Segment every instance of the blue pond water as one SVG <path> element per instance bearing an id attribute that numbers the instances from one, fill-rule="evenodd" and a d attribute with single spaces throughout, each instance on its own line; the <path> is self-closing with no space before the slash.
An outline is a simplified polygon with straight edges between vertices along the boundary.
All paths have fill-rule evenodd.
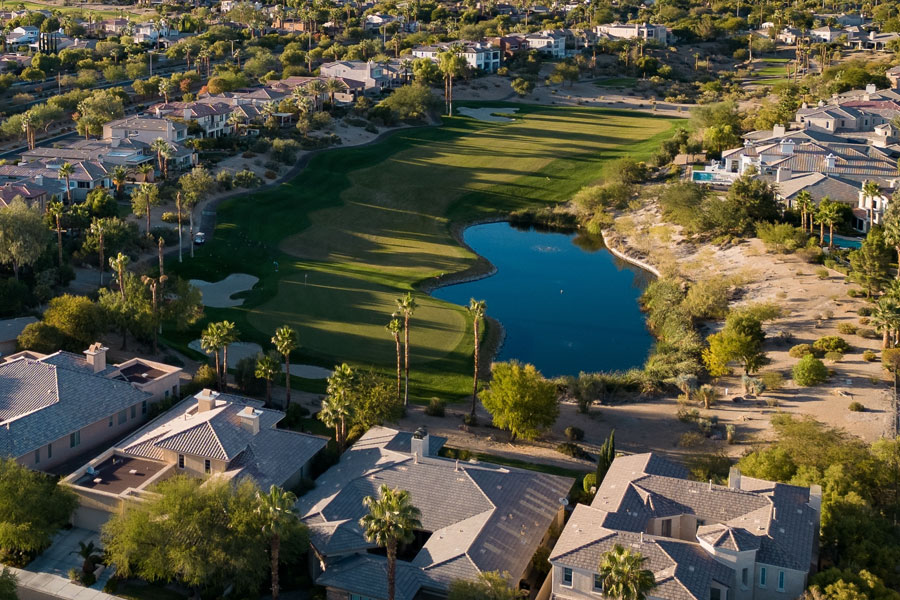
<path id="1" fill-rule="evenodd" d="M 494 223 L 469 227 L 464 234 L 464 239 L 477 253 L 491 261 L 499 269 L 493 276 L 473 282 L 457 284 L 435 290 L 434 297 L 466 306 L 472 297 L 487 301 L 487 314 L 499 320 L 506 331 L 505 343 L 497 360 L 515 359 L 534 364 L 545 376 L 576 375 L 581 371 L 591 372 L 624 369 L 642 366 L 653 343 L 637 301 L 644 288 L 652 279 L 651 275 L 616 258 L 595 240 L 588 244 L 574 235 L 518 230 L 505 223 Z"/>

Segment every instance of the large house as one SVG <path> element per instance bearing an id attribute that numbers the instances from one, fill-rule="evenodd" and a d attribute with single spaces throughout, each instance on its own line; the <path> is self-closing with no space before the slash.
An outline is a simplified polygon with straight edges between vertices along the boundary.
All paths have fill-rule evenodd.
<path id="1" fill-rule="evenodd" d="M 106 359 L 107 348 L 97 343 L 84 352 L 84 357 L 62 351 L 47 355 L 28 351 L 6 357 L 0 368 L 0 457 L 12 457 L 25 466 L 41 470 L 50 470 L 90 450 L 119 438 L 145 420 L 151 405 L 159 401 L 179 394 L 181 369 L 140 358 L 134 358 L 117 365 L 108 365 Z"/>
<path id="2" fill-rule="evenodd" d="M 440 54 L 449 51 L 457 51 L 466 61 L 470 67 L 490 73 L 496 72 L 500 68 L 501 54 L 501 48 L 488 42 L 464 42 L 460 44 L 446 43 L 428 46 L 419 46 L 412 49 L 412 56 L 416 58 L 427 58 L 437 62 Z"/>
<path id="3" fill-rule="evenodd" d="M 152 484 L 177 474 L 184 474 L 196 477 L 216 477 L 236 481 L 249 478 L 265 491 L 273 485 L 288 489 L 296 486 L 301 478 L 310 476 L 311 461 L 327 444 L 326 438 L 276 428 L 285 416 L 284 412 L 263 408 L 263 402 L 206 389 L 188 398 L 71 474 L 63 481 L 79 496 L 80 506 L 73 519 L 76 526 L 96 531 L 130 499 L 144 495 Z"/>
<path id="4" fill-rule="evenodd" d="M 299 499 L 299 513 L 310 530 L 312 569 L 317 584 L 327 588 L 329 600 L 361 599 L 386 600 L 387 594 L 385 577 L 386 559 L 365 536 L 358 520 L 366 513 L 363 498 L 377 495 L 381 484 L 408 491 L 413 505 L 421 511 L 422 530 L 415 532 L 415 541 L 405 547 L 397 562 L 396 600 L 445 597 L 450 583 L 457 579 L 475 579 L 481 571 L 508 572 L 514 584 L 528 577 L 531 559 L 538 548 L 549 543 L 551 527 L 562 525 L 565 501 L 573 479 L 481 463 L 464 463 L 437 456 L 445 441 L 420 429 L 414 434 L 376 426 L 345 452 L 339 463 L 318 478 L 316 488 Z"/>
<path id="5" fill-rule="evenodd" d="M 195 123 L 201 130 L 201 137 L 221 137 L 232 133 L 232 126 L 228 123 L 228 119 L 233 110 L 234 106 L 224 102 L 194 102 L 172 102 L 158 104 L 150 107 L 147 112 L 156 117 L 167 117 L 171 119 L 182 120 L 188 123 Z"/>
<path id="6" fill-rule="evenodd" d="M 55 157 L 41 157 L 15 164 L 0 166 L 0 184 L 31 184 L 45 189 L 62 187 L 63 194 L 53 193 L 49 194 L 67 202 L 70 193 L 73 201 L 84 201 L 91 190 L 101 187 L 109 187 L 111 177 L 106 167 L 96 160 L 78 160 L 72 161 Z M 59 169 L 65 162 L 69 162 L 73 168 L 73 172 L 69 177 L 67 191 L 65 178 L 59 177 Z"/>
<path id="7" fill-rule="evenodd" d="M 154 116 L 145 116 L 133 115 L 106 123 L 103 127 L 103 138 L 109 140 L 114 139 L 131 138 L 150 144 L 160 137 L 169 142 L 181 143 L 187 139 L 187 124 Z"/>
<path id="8" fill-rule="evenodd" d="M 552 583 L 551 599 L 560 600 L 589 600 L 603 594 L 599 567 L 604 554 L 618 545 L 647 557 L 646 567 L 654 573 L 657 585 L 647 596 L 658 600 L 769 600 L 800 597 L 817 562 L 821 496 L 820 486 L 800 487 L 745 477 L 734 467 L 727 486 L 687 480 L 687 470 L 653 453 L 617 457 L 589 505 L 577 505 L 550 556 Z"/>
<path id="9" fill-rule="evenodd" d="M 599 35 L 604 35 L 614 40 L 621 39 L 638 39 L 648 41 L 656 41 L 663 45 L 668 45 L 672 41 L 670 33 L 666 26 L 643 23 L 627 23 L 625 24 L 616 22 L 595 26 L 595 32 Z"/>

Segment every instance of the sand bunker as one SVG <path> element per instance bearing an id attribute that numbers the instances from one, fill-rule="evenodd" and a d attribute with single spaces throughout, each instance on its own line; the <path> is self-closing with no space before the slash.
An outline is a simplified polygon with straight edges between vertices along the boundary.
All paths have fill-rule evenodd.
<path id="1" fill-rule="evenodd" d="M 481 121 L 490 122 L 513 122 L 514 119 L 503 116 L 499 116 L 495 113 L 514 113 L 520 109 L 516 108 L 477 108 L 461 107 L 457 109 L 460 114 L 474 118 Z"/>
<path id="2" fill-rule="evenodd" d="M 199 288 L 202 292 L 203 302 L 205 306 L 216 308 L 223 308 L 239 306 L 243 304 L 243 299 L 232 299 L 233 294 L 252 289 L 259 280 L 257 277 L 247 274 L 235 273 L 218 282 L 212 283 L 202 280 L 190 280 L 191 284 Z"/>
<path id="3" fill-rule="evenodd" d="M 232 368 L 242 359 L 248 357 L 255 358 L 258 354 L 262 353 L 262 348 L 258 344 L 250 342 L 237 342 L 229 345 L 228 350 L 229 367 Z M 328 369 L 311 365 L 291 364 L 291 375 L 309 379 L 325 379 L 331 376 L 333 372 Z M 200 340 L 194 340 L 188 344 L 189 348 L 198 352 L 204 353 Z"/>

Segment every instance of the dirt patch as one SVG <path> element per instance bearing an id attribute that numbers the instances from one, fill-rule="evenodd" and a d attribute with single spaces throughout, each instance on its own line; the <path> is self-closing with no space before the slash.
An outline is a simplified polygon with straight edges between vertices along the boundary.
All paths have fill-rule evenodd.
<path id="1" fill-rule="evenodd" d="M 518 111 L 518 108 L 479 108 L 459 107 L 458 112 L 463 115 L 474 118 L 474 119 L 487 122 L 506 123 L 512 122 L 516 119 L 500 115 L 503 113 L 514 113 Z"/>

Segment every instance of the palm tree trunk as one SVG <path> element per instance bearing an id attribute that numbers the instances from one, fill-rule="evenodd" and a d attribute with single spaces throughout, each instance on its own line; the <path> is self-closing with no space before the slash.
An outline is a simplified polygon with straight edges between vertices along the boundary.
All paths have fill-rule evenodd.
<path id="1" fill-rule="evenodd" d="M 151 225 L 151 207 L 148 199 L 146 206 L 146 235 L 150 237 Z"/>
<path id="2" fill-rule="evenodd" d="M 830 221 L 829 226 L 829 237 L 830 235 L 829 244 L 829 249 L 832 249 L 834 244 L 833 243 L 833 233 L 834 223 Z"/>
<path id="3" fill-rule="evenodd" d="M 228 362 L 228 345 L 226 344 L 223 349 L 223 364 L 222 373 L 223 388 L 226 392 L 228 388 L 228 376 L 227 372 Z"/>
<path id="4" fill-rule="evenodd" d="M 278 600 L 279 594 L 279 565 L 280 543 L 280 536 L 276 533 L 272 533 L 271 545 L 272 593 L 273 600 Z"/>
<path id="5" fill-rule="evenodd" d="M 824 221 L 820 223 L 820 246 L 825 244 L 824 243 Z"/>
<path id="6" fill-rule="evenodd" d="M 895 251 L 897 252 L 898 258 L 898 269 L 896 274 L 896 278 L 900 280 L 900 246 L 895 246 Z"/>
<path id="7" fill-rule="evenodd" d="M 286 412 L 289 407 L 291 399 L 291 383 L 290 368 L 289 353 L 285 355 L 285 365 L 286 387 L 286 399 L 284 408 Z"/>
<path id="8" fill-rule="evenodd" d="M 219 356 L 219 351 L 217 347 L 215 350 L 215 365 L 217 386 L 221 392 L 221 376 Z"/>
<path id="9" fill-rule="evenodd" d="M 179 192 L 176 196 L 177 223 L 179 246 L 179 252 L 178 257 L 179 263 L 182 263 L 183 240 L 182 235 L 182 228 L 181 205 L 181 196 Z"/>
<path id="10" fill-rule="evenodd" d="M 62 267 L 63 263 L 62 249 L 61 236 L 61 231 L 59 215 L 57 213 L 56 218 L 56 228 L 58 248 L 58 259 L 60 268 Z"/>
<path id="11" fill-rule="evenodd" d="M 407 314 L 405 318 L 404 330 L 405 334 L 404 348 L 405 358 L 405 378 L 404 401 L 404 406 L 408 406 L 409 396 L 409 368 L 410 364 L 409 357 L 409 315 Z"/>
<path id="12" fill-rule="evenodd" d="M 400 341 L 399 334 L 394 335 L 396 347 L 397 369 L 397 397 L 398 401 L 402 401 L 401 384 L 402 361 L 401 354 L 401 345 Z"/>
<path id="13" fill-rule="evenodd" d="M 266 380 L 266 399 L 265 406 L 268 407 L 271 405 L 271 396 L 272 380 L 268 378 Z"/>
<path id="14" fill-rule="evenodd" d="M 387 559 L 388 595 L 388 600 L 394 600 L 395 596 L 396 555 L 397 547 L 397 541 L 391 540 L 387 546 Z"/>
<path id="15" fill-rule="evenodd" d="M 479 334 L 478 321 L 476 317 L 474 324 L 474 367 L 473 390 L 471 415 L 473 419 L 475 417 L 477 397 L 479 360 Z"/>
<path id="16" fill-rule="evenodd" d="M 191 258 L 194 258 L 194 238 L 193 215 L 193 205 L 191 205 L 189 215 L 189 226 L 190 248 L 190 254 Z"/>

